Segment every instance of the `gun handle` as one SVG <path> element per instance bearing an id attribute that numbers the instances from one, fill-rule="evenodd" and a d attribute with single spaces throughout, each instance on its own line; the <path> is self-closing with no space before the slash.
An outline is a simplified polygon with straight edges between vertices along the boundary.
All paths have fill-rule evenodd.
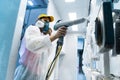
<path id="1" fill-rule="evenodd" d="M 62 36 L 60 37 L 59 38 L 57 42 L 58 43 L 56 44 L 63 45 L 64 37 Z"/>

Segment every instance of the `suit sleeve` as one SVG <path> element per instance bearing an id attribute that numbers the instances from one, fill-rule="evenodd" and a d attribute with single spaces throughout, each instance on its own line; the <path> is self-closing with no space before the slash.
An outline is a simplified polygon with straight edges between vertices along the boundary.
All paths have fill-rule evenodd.
<path id="1" fill-rule="evenodd" d="M 49 35 L 41 35 L 41 33 L 38 27 L 34 26 L 30 26 L 26 29 L 25 36 L 26 48 L 31 51 L 35 51 L 40 49 L 44 47 L 50 47 L 52 45 Z"/>

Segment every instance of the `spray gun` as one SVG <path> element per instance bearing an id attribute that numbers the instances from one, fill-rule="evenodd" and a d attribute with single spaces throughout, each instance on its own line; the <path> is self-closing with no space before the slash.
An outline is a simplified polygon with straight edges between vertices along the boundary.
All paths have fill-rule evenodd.
<path id="1" fill-rule="evenodd" d="M 87 18 L 81 18 L 76 20 L 64 22 L 60 22 L 60 19 L 54 26 L 54 30 L 56 30 L 61 27 L 63 26 L 67 27 L 78 24 L 85 22 L 86 20 L 89 21 Z M 58 41 L 58 44 L 63 45 L 63 38 L 65 37 L 61 36 Z"/>
<path id="2" fill-rule="evenodd" d="M 64 22 L 60 22 L 56 24 L 55 23 L 54 30 L 56 30 L 62 26 L 68 27 L 73 25 L 82 23 L 86 20 L 88 19 L 85 18 L 81 18 L 76 20 Z"/>

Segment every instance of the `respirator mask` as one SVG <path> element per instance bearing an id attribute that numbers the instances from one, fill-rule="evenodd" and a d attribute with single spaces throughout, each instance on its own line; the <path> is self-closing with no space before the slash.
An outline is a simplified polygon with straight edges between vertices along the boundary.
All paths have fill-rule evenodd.
<path id="1" fill-rule="evenodd" d="M 41 30 L 41 31 L 46 34 L 48 32 L 49 28 L 49 22 L 47 21 L 44 22 L 40 20 L 38 20 L 35 25 L 36 26 L 42 29 Z"/>
<path id="2" fill-rule="evenodd" d="M 43 28 L 44 26 L 44 22 L 43 22 L 40 20 L 38 20 L 35 24 L 35 26 L 40 27 L 38 28 Z"/>

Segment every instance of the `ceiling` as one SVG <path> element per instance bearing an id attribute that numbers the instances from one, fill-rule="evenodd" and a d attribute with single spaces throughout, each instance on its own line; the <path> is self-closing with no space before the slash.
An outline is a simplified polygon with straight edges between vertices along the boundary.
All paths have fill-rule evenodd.
<path id="1" fill-rule="evenodd" d="M 89 0 L 75 0 L 75 2 L 65 2 L 65 0 L 53 0 L 54 5 L 55 5 L 58 12 L 61 18 L 66 21 L 67 19 L 68 21 L 69 16 L 68 18 L 68 13 L 71 12 L 76 12 L 77 14 L 77 16 L 78 18 L 85 17 L 87 16 L 88 12 Z"/>
<path id="2" fill-rule="evenodd" d="M 59 15 L 63 21 L 69 21 L 70 19 L 68 15 L 70 13 L 76 13 L 77 19 L 84 17 L 87 17 L 88 15 L 89 8 L 89 4 L 90 0 L 76 0 L 73 2 L 65 2 L 65 0 L 53 0 L 53 2 Z M 84 23 L 82 23 L 78 25 L 78 29 L 80 30 L 77 31 L 73 31 L 70 27 L 69 31 L 72 32 L 76 32 L 85 33 L 86 31 L 86 22 Z"/>

